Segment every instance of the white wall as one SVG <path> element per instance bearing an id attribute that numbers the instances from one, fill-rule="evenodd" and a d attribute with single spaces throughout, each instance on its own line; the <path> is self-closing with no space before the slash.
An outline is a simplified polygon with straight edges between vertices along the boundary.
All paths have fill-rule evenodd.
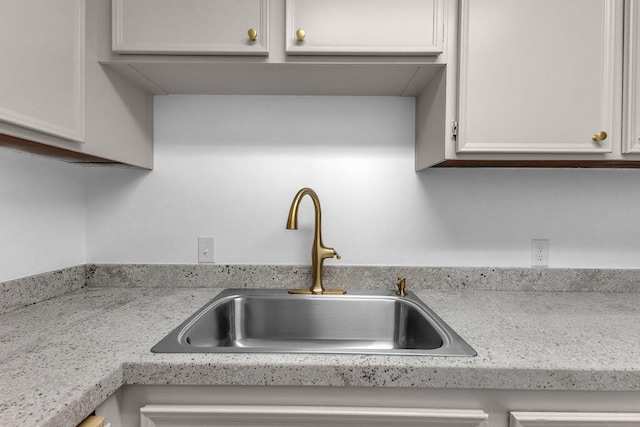
<path id="1" fill-rule="evenodd" d="M 322 202 L 324 241 L 344 255 L 342 261 L 330 260 L 326 264 L 377 265 L 529 266 L 531 238 L 550 238 L 550 267 L 640 268 L 640 170 L 434 169 L 416 174 L 413 170 L 413 99 L 391 98 L 171 96 L 156 98 L 156 169 L 150 172 L 120 167 L 84 167 L 0 148 L 0 282 L 88 262 L 103 263 L 197 263 L 197 236 L 212 235 L 217 238 L 216 257 L 218 263 L 309 264 L 313 214 L 310 199 L 302 202 L 299 231 L 287 231 L 284 227 L 292 196 L 304 185 L 316 189 Z"/>
<path id="2" fill-rule="evenodd" d="M 342 261 L 330 260 L 326 264 L 529 267 L 531 238 L 550 239 L 550 267 L 640 268 L 640 170 L 435 169 L 415 174 L 413 169 L 414 111 L 413 98 L 166 96 L 155 98 L 156 166 L 154 172 L 106 168 L 90 169 L 87 238 L 88 262 L 101 263 L 197 263 L 197 236 L 216 236 L 217 263 L 309 264 L 313 217 L 311 200 L 303 200 L 298 231 L 284 230 L 291 199 L 300 188 L 308 185 L 316 190 L 322 203 L 324 244 L 334 247 L 343 255 Z"/>
<path id="3" fill-rule="evenodd" d="M 15 151 L 0 147 L 0 282 L 85 263 L 85 226 L 86 190 L 85 169 L 79 166 Z"/>

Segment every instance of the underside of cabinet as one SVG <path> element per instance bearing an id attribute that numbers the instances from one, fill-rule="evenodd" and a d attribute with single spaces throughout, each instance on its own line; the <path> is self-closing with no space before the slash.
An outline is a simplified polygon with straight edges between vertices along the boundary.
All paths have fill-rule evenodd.
<path id="1" fill-rule="evenodd" d="M 42 144 L 32 141 L 11 136 L 4 134 L 0 134 L 0 146 L 25 152 L 36 155 L 49 157 L 72 163 L 91 163 L 112 164 L 117 162 L 98 157 L 85 154 L 61 148 Z"/>

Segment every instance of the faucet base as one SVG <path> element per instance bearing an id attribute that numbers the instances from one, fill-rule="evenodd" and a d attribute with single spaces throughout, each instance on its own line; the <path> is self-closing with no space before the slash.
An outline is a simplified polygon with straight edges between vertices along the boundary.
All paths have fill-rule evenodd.
<path id="1" fill-rule="evenodd" d="M 317 295 L 340 295 L 345 294 L 348 292 L 346 290 L 338 289 L 326 289 L 320 294 L 314 294 Z M 292 289 L 288 290 L 289 295 L 290 294 L 305 295 L 311 295 L 313 294 L 310 289 Z"/>

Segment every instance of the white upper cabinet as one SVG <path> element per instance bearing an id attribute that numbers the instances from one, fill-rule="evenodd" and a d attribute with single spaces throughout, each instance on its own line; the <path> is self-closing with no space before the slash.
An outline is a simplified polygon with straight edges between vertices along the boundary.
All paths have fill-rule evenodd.
<path id="1" fill-rule="evenodd" d="M 112 0 L 109 26 L 101 28 L 100 63 L 109 67 L 152 94 L 213 94 L 389 96 L 415 96 L 446 63 L 448 55 L 440 55 L 446 45 L 443 33 L 451 18 L 447 14 L 452 0 L 313 0 Z M 306 31 L 303 41 L 297 41 L 296 30 Z M 256 29 L 255 41 L 250 40 L 248 30 Z"/>
<path id="2" fill-rule="evenodd" d="M 2 12 L 0 16 L 0 51 L 2 55 L 2 65 L 0 69 L 0 121 L 52 135 L 80 142 L 84 141 L 85 59 L 85 0 L 55 2 L 31 0 L 8 0 L 2 2 Z"/>
<path id="3" fill-rule="evenodd" d="M 286 54 L 311 55 L 437 55 L 442 53 L 443 33 L 443 0 L 286 0 Z"/>
<path id="4" fill-rule="evenodd" d="M 616 44 L 615 30 L 619 27 L 617 9 L 622 4 L 615 0 L 461 0 L 460 16 L 459 107 L 457 153 L 610 153 L 615 145 L 620 146 L 620 133 L 614 118 L 616 62 L 621 50 Z"/>
<path id="5" fill-rule="evenodd" d="M 640 153 L 640 60 L 640 3 L 636 0 L 628 0 L 625 4 L 626 27 L 625 76 L 625 83 L 626 87 L 624 92 L 625 102 L 624 126 L 623 141 L 623 152 L 628 153 Z"/>
<path id="6" fill-rule="evenodd" d="M 71 0 L 57 1 L 35 0 L 5 0 L 0 15 L 0 49 L 2 61 L 0 68 L 0 146 L 7 147 L 72 162 L 121 163 L 147 168 L 153 167 L 152 114 L 152 97 L 127 79 L 98 62 L 98 26 L 108 27 L 109 22 L 99 20 L 99 16 L 108 16 L 111 8 L 110 2 L 102 0 Z"/>
<path id="7" fill-rule="evenodd" d="M 114 52 L 122 54 L 221 55 L 268 55 L 269 49 L 268 39 L 269 33 L 268 25 L 269 15 L 268 0 L 113 0 L 112 6 L 113 10 L 112 47 Z"/>

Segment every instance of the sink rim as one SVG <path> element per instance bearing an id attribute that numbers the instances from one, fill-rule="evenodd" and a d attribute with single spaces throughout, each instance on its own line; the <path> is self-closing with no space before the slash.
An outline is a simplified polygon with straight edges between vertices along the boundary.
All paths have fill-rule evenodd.
<path id="1" fill-rule="evenodd" d="M 407 296 L 397 296 L 394 291 L 358 290 L 352 290 L 342 295 L 292 295 L 285 289 L 235 288 L 229 288 L 223 290 L 194 313 L 152 347 L 151 351 L 155 353 L 276 353 L 309 354 L 397 355 L 430 356 L 473 357 L 478 353 L 465 341 L 431 309 L 411 291 L 407 291 Z M 283 347 L 193 346 L 185 341 L 189 333 L 202 317 L 215 308 L 239 298 L 257 297 L 271 299 L 279 299 L 283 298 L 305 300 L 321 299 L 326 300 L 362 299 L 400 301 L 413 307 L 427 320 L 440 336 L 443 342 L 441 347 L 430 349 L 396 348 L 335 348 L 303 347 L 297 348 L 289 346 Z"/>

